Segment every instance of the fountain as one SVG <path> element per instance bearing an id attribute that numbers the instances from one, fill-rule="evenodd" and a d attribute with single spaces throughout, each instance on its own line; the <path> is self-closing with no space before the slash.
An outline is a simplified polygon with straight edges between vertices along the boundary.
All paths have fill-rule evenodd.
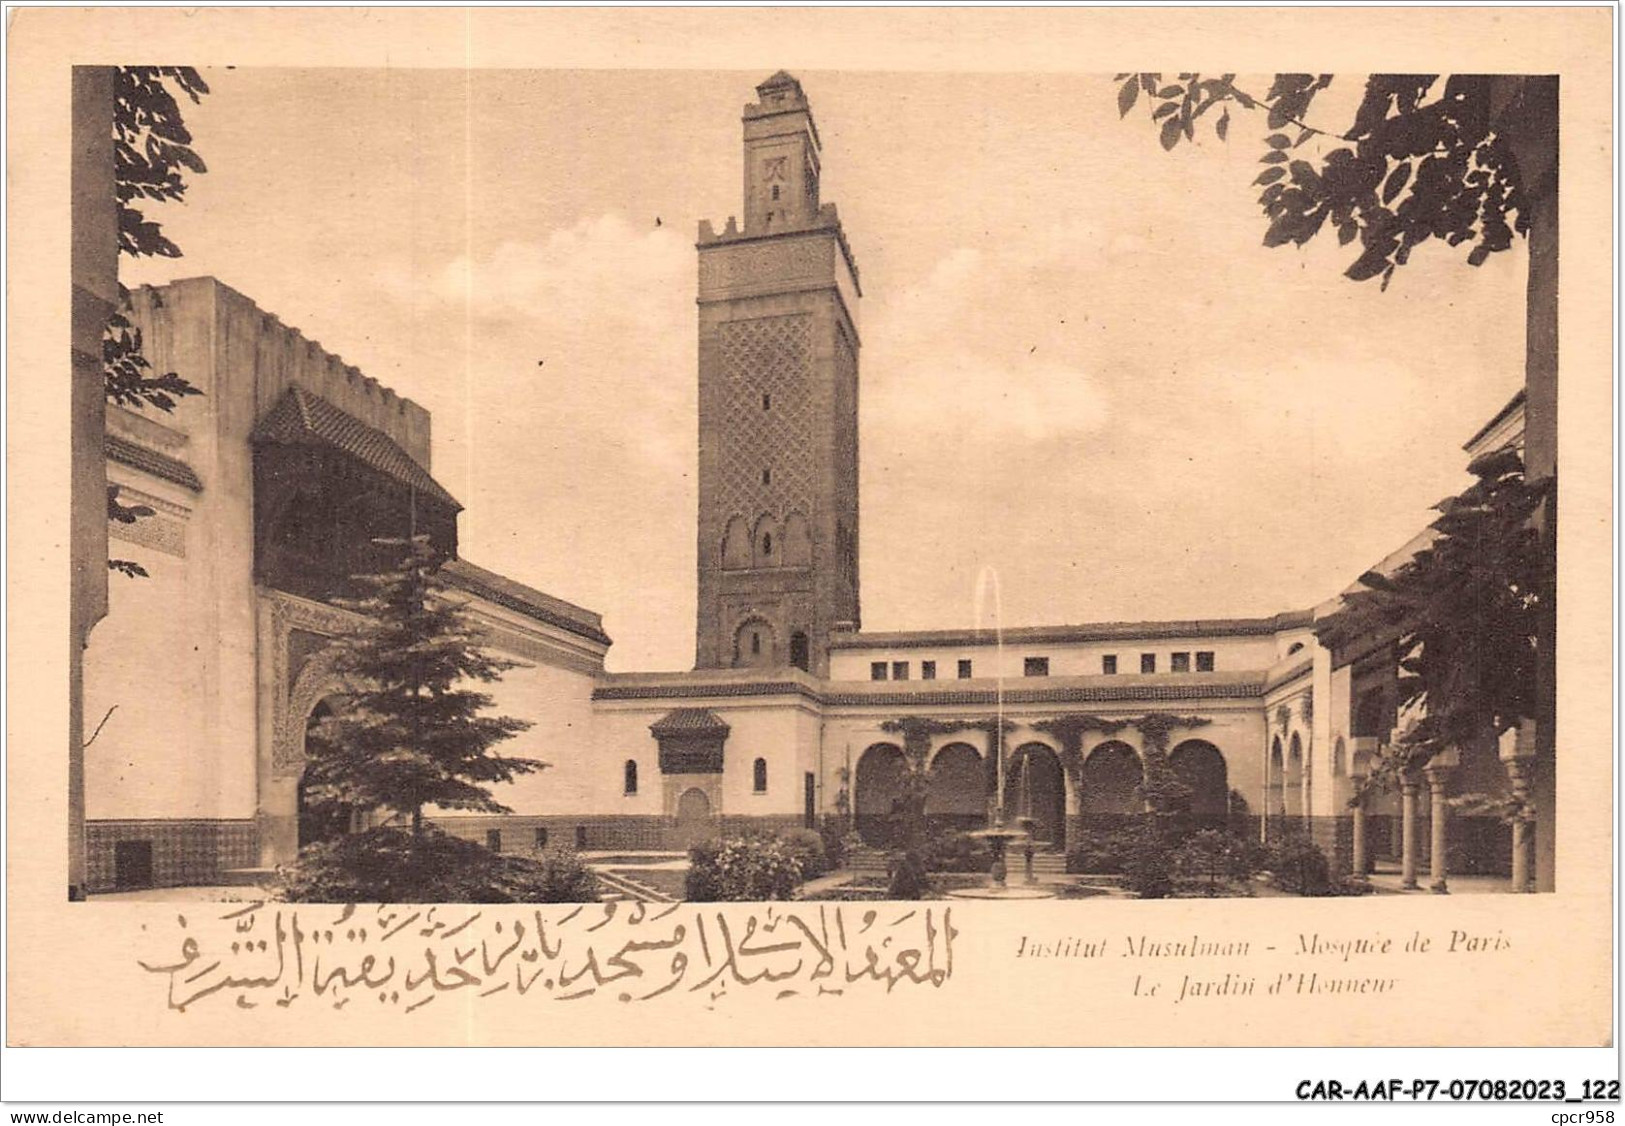
<path id="1" fill-rule="evenodd" d="M 950 890 L 949 896 L 970 899 L 1034 899 L 1055 897 L 1055 891 L 1033 883 L 1031 864 L 1031 817 L 1017 819 L 1026 823 L 1021 829 L 1005 826 L 1005 807 L 1003 685 L 1002 597 L 997 574 L 990 566 L 984 566 L 978 577 L 977 600 L 981 604 L 988 579 L 992 580 L 995 606 L 996 660 L 996 722 L 992 738 L 996 767 L 996 796 L 994 800 L 990 827 L 965 833 L 969 838 L 986 841 L 991 855 L 989 882 L 985 886 Z M 1006 854 L 1011 841 L 1027 840 L 1026 884 L 1014 887 L 1007 885 Z"/>

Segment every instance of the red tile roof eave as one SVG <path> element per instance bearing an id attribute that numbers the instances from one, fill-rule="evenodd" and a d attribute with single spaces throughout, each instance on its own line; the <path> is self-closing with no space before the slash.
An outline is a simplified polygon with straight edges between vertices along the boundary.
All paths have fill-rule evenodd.
<path id="1" fill-rule="evenodd" d="M 317 445 L 337 450 L 356 461 L 400 483 L 420 490 L 456 511 L 464 507 L 416 461 L 389 436 L 309 391 L 294 385 L 278 401 L 258 422 L 251 437 L 254 444 Z"/>
<path id="2" fill-rule="evenodd" d="M 109 433 L 104 440 L 104 456 L 115 462 L 144 472 L 182 486 L 194 492 L 202 492 L 203 485 L 190 465 L 178 459 L 152 450 Z"/>
<path id="3" fill-rule="evenodd" d="M 612 643 L 610 638 L 602 629 L 599 615 L 546 595 L 460 559 L 452 559 L 442 569 L 442 573 L 452 585 L 466 592 L 544 623 L 552 625 L 590 641 L 606 646 Z M 565 610 L 548 605 L 555 601 L 562 607 L 578 611 L 582 617 L 573 616 Z M 501 582 L 490 582 L 491 577 Z"/>
<path id="4" fill-rule="evenodd" d="M 1311 625 L 1314 611 L 1285 612 L 1266 619 L 1212 619 L 1181 621 L 1111 622 L 1072 625 L 1012 627 L 1002 632 L 1004 644 L 1060 644 L 1094 641 L 1122 641 L 1231 636 L 1263 636 Z M 906 631 L 846 634 L 831 638 L 831 649 L 865 649 L 982 646 L 994 644 L 999 634 L 991 629 Z"/>

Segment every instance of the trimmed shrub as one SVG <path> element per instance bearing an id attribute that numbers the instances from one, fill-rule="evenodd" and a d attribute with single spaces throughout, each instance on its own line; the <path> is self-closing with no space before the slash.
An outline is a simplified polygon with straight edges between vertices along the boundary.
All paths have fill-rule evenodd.
<path id="1" fill-rule="evenodd" d="M 721 840 L 711 839 L 694 844 L 689 850 L 690 865 L 685 877 L 685 900 L 704 902 L 720 901 L 728 898 L 721 893 L 719 857 L 722 845 Z"/>
<path id="2" fill-rule="evenodd" d="M 690 849 L 690 868 L 685 881 L 685 899 L 692 901 L 745 901 L 786 900 L 792 898 L 803 879 L 800 859 L 786 840 L 759 837 L 734 837 L 700 843 Z"/>
<path id="3" fill-rule="evenodd" d="M 599 881 L 593 872 L 573 850 L 555 849 L 543 852 L 538 861 L 541 870 L 536 876 L 534 887 L 540 898 L 526 898 L 524 902 L 594 902 L 600 893 Z"/>
<path id="4" fill-rule="evenodd" d="M 1324 852 L 1305 836 L 1293 835 L 1277 845 L 1269 859 L 1269 868 L 1278 887 L 1304 896 L 1323 896 L 1335 893 L 1330 874 L 1330 865 Z"/>
<path id="5" fill-rule="evenodd" d="M 801 880 L 812 880 L 827 874 L 830 868 L 823 839 L 819 832 L 810 829 L 796 828 L 782 831 L 778 838 L 795 858 L 800 862 Z"/>
<path id="6" fill-rule="evenodd" d="M 1205 894 L 1212 896 L 1217 894 L 1221 886 L 1229 882 L 1235 871 L 1234 841 L 1228 835 L 1214 830 L 1203 830 L 1188 837 L 1173 853 L 1174 867 L 1180 876 L 1201 882 Z"/>
<path id="7" fill-rule="evenodd" d="M 1135 829 L 1120 829 L 1111 831 L 1086 830 L 1081 833 L 1066 857 L 1066 871 L 1073 874 L 1124 874 L 1135 850 L 1139 831 Z"/>
<path id="8" fill-rule="evenodd" d="M 905 850 L 894 854 L 891 858 L 887 898 L 898 900 L 916 900 L 928 897 L 932 888 L 923 860 L 917 852 Z"/>
<path id="9" fill-rule="evenodd" d="M 431 826 L 415 837 L 408 829 L 377 827 L 303 848 L 295 861 L 279 869 L 272 888 L 279 898 L 291 902 L 345 903 L 368 902 L 401 903 L 526 903 L 587 902 L 598 898 L 597 878 L 572 854 L 551 854 L 541 859 L 494 853 L 480 844 L 450 835 Z"/>
<path id="10" fill-rule="evenodd" d="M 920 858 L 926 870 L 930 872 L 949 872 L 962 873 L 986 871 L 990 863 L 984 851 L 979 848 L 976 840 L 957 832 L 939 832 L 929 837 Z"/>
<path id="11" fill-rule="evenodd" d="M 1172 851 L 1153 826 L 1147 826 L 1138 833 L 1134 839 L 1132 852 L 1125 866 L 1128 887 L 1140 898 L 1165 898 L 1174 894 L 1174 869 Z"/>

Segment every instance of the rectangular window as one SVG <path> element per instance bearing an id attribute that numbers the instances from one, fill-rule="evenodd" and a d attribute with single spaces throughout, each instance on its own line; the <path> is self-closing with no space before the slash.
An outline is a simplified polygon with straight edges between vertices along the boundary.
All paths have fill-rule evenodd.
<path id="1" fill-rule="evenodd" d="M 493 852 L 500 852 L 502 847 L 502 838 L 501 831 L 496 829 L 492 829 L 486 831 L 486 847 Z"/>
<path id="2" fill-rule="evenodd" d="M 1175 673 L 1189 673 L 1191 668 L 1189 652 L 1173 652 L 1171 656 L 1170 670 Z"/>
<path id="3" fill-rule="evenodd" d="M 1114 654 L 1102 655 L 1102 673 L 1106 675 L 1114 675 L 1118 672 L 1117 663 L 1117 656 Z"/>
<path id="4" fill-rule="evenodd" d="M 972 660 L 968 659 L 960 659 L 957 663 L 957 677 L 960 679 L 968 679 L 972 678 Z"/>
<path id="5" fill-rule="evenodd" d="M 1045 657 L 1026 657 L 1024 661 L 1024 676 L 1031 677 L 1043 677 L 1049 675 L 1049 659 Z"/>
<path id="6" fill-rule="evenodd" d="M 534 831 L 534 849 L 540 851 L 546 848 L 548 843 L 548 830 L 544 827 L 536 827 Z"/>
<path id="7" fill-rule="evenodd" d="M 932 680 L 936 679 L 936 662 L 933 660 L 926 660 L 921 662 L 921 678 L 924 680 Z"/>
<path id="8" fill-rule="evenodd" d="M 891 673 L 892 679 L 901 681 L 909 679 L 909 663 L 906 661 L 894 661 L 891 665 Z"/>
<path id="9" fill-rule="evenodd" d="M 1198 651 L 1196 654 L 1196 670 L 1199 672 L 1212 672 L 1215 668 L 1215 654 L 1211 651 Z"/>
<path id="10" fill-rule="evenodd" d="M 1142 653 L 1140 657 L 1140 670 L 1142 674 L 1156 673 L 1156 655 L 1153 653 Z"/>
<path id="11" fill-rule="evenodd" d="M 886 662 L 882 661 L 871 662 L 871 679 L 874 681 L 884 681 L 888 679 L 888 666 Z"/>

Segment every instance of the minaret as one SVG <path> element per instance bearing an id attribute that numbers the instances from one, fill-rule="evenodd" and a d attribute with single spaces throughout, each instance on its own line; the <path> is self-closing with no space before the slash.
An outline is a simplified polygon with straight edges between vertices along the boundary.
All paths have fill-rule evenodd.
<path id="1" fill-rule="evenodd" d="M 696 668 L 794 666 L 827 676 L 830 633 L 858 625 L 858 273 L 834 206 L 819 202 L 820 142 L 809 104 L 797 79 L 781 71 L 757 87 L 758 101 L 743 108 L 744 226 L 731 217 L 721 235 L 701 220 L 698 240 L 699 406 L 698 608 Z"/>

